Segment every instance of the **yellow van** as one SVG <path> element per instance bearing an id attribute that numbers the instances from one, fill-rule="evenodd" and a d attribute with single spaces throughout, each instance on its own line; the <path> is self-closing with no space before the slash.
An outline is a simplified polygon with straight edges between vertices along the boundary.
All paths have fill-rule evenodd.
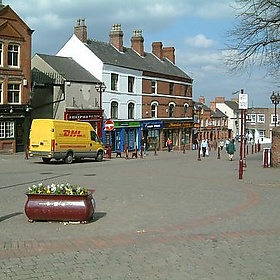
<path id="1" fill-rule="evenodd" d="M 73 162 L 73 159 L 79 160 L 83 158 L 95 158 L 96 161 L 102 161 L 104 154 L 104 146 L 94 130 L 90 123 L 84 122 L 69 121 L 49 119 L 33 119 L 31 126 L 29 140 L 29 153 L 30 157 L 42 157 L 43 162 L 48 163 L 53 159 L 59 160 L 63 159 L 65 163 L 69 164 Z"/>

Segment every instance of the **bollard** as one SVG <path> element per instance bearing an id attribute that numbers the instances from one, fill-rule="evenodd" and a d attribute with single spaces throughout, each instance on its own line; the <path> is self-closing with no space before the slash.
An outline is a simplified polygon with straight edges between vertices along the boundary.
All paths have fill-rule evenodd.
<path id="1" fill-rule="evenodd" d="M 263 153 L 263 168 L 267 168 L 270 167 L 270 163 L 269 160 L 270 162 L 270 157 L 269 152 L 270 154 L 270 149 L 268 148 L 264 148 Z"/>
<path id="2" fill-rule="evenodd" d="M 240 159 L 239 162 L 239 179 L 243 179 L 243 160 Z"/>
<path id="3" fill-rule="evenodd" d="M 108 146 L 106 150 L 107 157 L 110 159 L 111 159 L 111 146 Z"/>
<path id="4" fill-rule="evenodd" d="M 252 143 L 251 149 L 251 153 L 254 154 L 254 145 Z"/>
<path id="5" fill-rule="evenodd" d="M 217 159 L 220 159 L 220 147 L 218 147 Z"/>

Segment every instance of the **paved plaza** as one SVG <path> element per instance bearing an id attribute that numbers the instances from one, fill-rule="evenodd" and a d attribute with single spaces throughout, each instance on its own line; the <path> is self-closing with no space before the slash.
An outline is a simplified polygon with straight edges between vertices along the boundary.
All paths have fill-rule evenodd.
<path id="1" fill-rule="evenodd" d="M 278 280 L 280 272 L 280 168 L 262 168 L 262 153 L 248 154 L 242 181 L 238 177 L 238 154 L 231 163 L 224 150 L 218 160 L 216 151 L 212 151 L 208 157 L 197 160 L 197 150 L 185 152 L 159 152 L 156 157 L 152 152 L 142 159 L 111 158 L 99 163 L 90 160 L 69 165 L 58 162 L 44 164 L 38 159 L 25 160 L 23 154 L 7 155 L 0 155 L 0 279 L 111 279 L 122 280 L 126 279 L 211 280 Z M 39 183 L 59 183 L 68 182 L 94 188 L 97 206 L 93 221 L 87 224 L 48 222 L 29 223 L 24 212 L 27 186 Z"/>

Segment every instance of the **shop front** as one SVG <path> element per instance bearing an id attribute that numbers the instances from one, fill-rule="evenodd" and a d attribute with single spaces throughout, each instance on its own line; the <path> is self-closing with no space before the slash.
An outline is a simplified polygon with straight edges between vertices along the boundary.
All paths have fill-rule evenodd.
<path id="1" fill-rule="evenodd" d="M 170 138 L 172 142 L 172 146 L 174 150 L 182 150 L 184 145 L 187 150 L 191 149 L 192 137 L 192 128 L 193 124 L 189 122 L 185 122 L 181 121 L 182 122 L 164 122 L 163 127 L 163 134 L 161 138 L 161 147 L 162 149 L 166 148 L 166 141 L 169 137 Z"/>
<path id="2" fill-rule="evenodd" d="M 100 137 L 101 139 L 102 135 L 103 119 L 102 113 L 103 115 L 103 110 L 76 110 L 66 109 L 66 111 L 64 113 L 64 120 L 77 121 L 84 121 L 89 122 L 96 131 L 99 138 Z"/>
<path id="3" fill-rule="evenodd" d="M 128 149 L 130 151 L 137 149 L 135 148 L 139 149 L 140 145 L 141 136 L 140 123 L 139 121 L 114 121 L 114 128 L 110 131 L 104 130 L 103 133 L 103 137 L 102 137 L 104 145 L 108 147 L 109 145 L 111 148 L 112 152 L 124 152 L 126 145 Z"/>
<path id="4" fill-rule="evenodd" d="M 144 139 L 144 144 L 146 145 L 146 149 L 149 150 L 159 150 L 160 146 L 160 131 L 162 130 L 163 126 L 163 122 L 160 120 L 151 120 L 147 121 L 142 121 L 141 124 L 142 136 Z"/>
<path id="5" fill-rule="evenodd" d="M 4 107 L 0 108 L 0 152 L 7 153 L 13 153 L 26 151 L 25 150 L 27 146 L 30 126 L 31 119 L 30 118 L 30 106 L 24 106 L 18 105 L 20 106 L 14 106 Z"/>

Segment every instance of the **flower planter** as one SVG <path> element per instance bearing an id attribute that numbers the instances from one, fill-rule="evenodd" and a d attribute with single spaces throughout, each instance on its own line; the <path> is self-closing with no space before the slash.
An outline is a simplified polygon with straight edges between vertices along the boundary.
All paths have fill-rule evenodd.
<path id="1" fill-rule="evenodd" d="M 27 193 L 27 201 L 25 205 L 25 212 L 30 222 L 37 221 L 67 221 L 80 222 L 87 223 L 93 216 L 95 209 L 95 201 L 93 197 L 93 189 L 86 195 L 76 195 L 54 194 L 31 194 Z"/>

